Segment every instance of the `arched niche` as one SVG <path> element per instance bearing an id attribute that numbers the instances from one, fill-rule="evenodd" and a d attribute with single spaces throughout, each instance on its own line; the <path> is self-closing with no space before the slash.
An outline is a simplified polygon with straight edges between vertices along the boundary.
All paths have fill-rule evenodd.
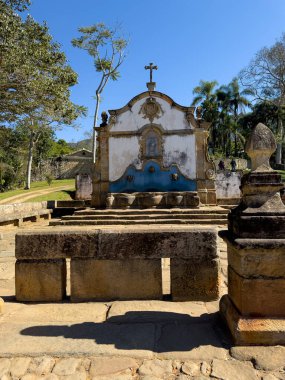
<path id="1" fill-rule="evenodd" d="M 158 161 L 162 161 L 163 155 L 163 144 L 162 133 L 161 129 L 155 126 L 151 125 L 152 126 L 148 126 L 144 127 L 142 133 L 140 143 L 141 156 L 142 160 L 146 161 L 152 159 L 154 159 Z"/>

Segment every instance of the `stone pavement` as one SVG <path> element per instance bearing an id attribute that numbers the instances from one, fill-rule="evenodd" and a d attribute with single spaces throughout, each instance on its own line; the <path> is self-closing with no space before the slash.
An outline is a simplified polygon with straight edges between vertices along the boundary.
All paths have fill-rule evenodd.
<path id="1" fill-rule="evenodd" d="M 218 309 L 218 302 L 179 302 L 155 301 L 120 301 L 109 303 L 80 303 L 26 304 L 14 302 L 14 251 L 13 236 L 20 229 L 10 228 L 0 230 L 0 297 L 5 299 L 4 313 L 0 318 L 0 380 L 12 380 L 17 379 L 30 380 L 43 379 L 47 380 L 128 379 L 199 379 L 248 380 L 255 379 L 272 380 L 276 379 L 285 380 L 285 347 L 233 347 L 227 331 L 219 316 Z M 226 246 L 220 241 L 219 250 L 222 270 L 224 274 L 222 292 L 226 292 Z M 164 293 L 169 293 L 168 264 L 166 260 L 162 263 L 164 270 Z M 32 225 L 33 229 L 44 227 L 44 223 Z M 31 227 L 26 225 L 23 229 Z"/>

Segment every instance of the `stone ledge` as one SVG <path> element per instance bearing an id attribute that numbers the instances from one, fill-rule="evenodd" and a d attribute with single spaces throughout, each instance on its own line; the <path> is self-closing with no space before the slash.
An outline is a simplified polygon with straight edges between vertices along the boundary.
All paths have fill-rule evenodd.
<path id="1" fill-rule="evenodd" d="M 149 259 L 162 258 L 189 258 L 197 260 L 211 260 L 217 258 L 217 234 L 216 229 L 197 228 L 181 229 L 166 228 L 165 230 L 159 229 L 129 230 L 127 231 L 118 229 L 89 231 L 40 231 L 33 233 L 18 233 L 16 236 L 16 259 L 27 259 L 72 258 L 122 259 L 140 259 L 145 258 Z"/>
<path id="2" fill-rule="evenodd" d="M 79 231 L 81 232 L 73 231 L 49 231 L 25 232 L 16 234 L 16 242 L 15 255 L 17 259 L 48 259 L 74 257 L 95 257 L 98 250 L 98 236 L 99 230 L 95 231 Z"/>

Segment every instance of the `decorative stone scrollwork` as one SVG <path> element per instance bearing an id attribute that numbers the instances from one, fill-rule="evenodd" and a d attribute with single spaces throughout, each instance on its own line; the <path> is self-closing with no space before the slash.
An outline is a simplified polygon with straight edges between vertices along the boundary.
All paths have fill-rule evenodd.
<path id="1" fill-rule="evenodd" d="M 215 171 L 212 169 L 208 169 L 206 172 L 206 177 L 209 179 L 215 179 Z"/>
<path id="2" fill-rule="evenodd" d="M 152 123 L 155 118 L 159 118 L 163 113 L 163 111 L 161 105 L 153 98 L 148 98 L 142 105 L 140 109 L 139 114 L 143 114 L 143 118 L 148 119 L 149 119 Z"/>
<path id="3" fill-rule="evenodd" d="M 127 175 L 126 178 L 128 182 L 133 182 L 135 177 L 132 175 Z"/>
<path id="4" fill-rule="evenodd" d="M 188 123 L 189 125 L 194 118 L 194 116 L 193 112 L 189 111 L 185 113 L 185 117 Z"/>
<path id="5" fill-rule="evenodd" d="M 172 173 L 170 176 L 171 180 L 173 181 L 177 181 L 179 179 L 179 175 L 176 173 Z"/>
<path id="6" fill-rule="evenodd" d="M 111 125 L 115 124 L 117 120 L 117 116 L 113 114 L 113 116 L 112 114 L 109 118 L 109 125 Z"/>

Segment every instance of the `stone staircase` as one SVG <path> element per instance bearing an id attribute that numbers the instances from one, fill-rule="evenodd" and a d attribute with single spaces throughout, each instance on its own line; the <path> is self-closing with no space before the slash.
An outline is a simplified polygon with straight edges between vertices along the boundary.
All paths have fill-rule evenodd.
<path id="1" fill-rule="evenodd" d="M 54 220 L 50 222 L 50 226 L 67 225 L 65 226 L 96 225 L 127 225 L 172 224 L 185 224 L 222 225 L 227 225 L 228 220 L 227 216 L 230 211 L 219 206 L 215 207 L 204 207 L 197 209 L 147 209 L 107 210 L 97 210 L 90 208 L 83 210 L 76 211 L 72 216 L 64 216 L 59 220 Z"/>

